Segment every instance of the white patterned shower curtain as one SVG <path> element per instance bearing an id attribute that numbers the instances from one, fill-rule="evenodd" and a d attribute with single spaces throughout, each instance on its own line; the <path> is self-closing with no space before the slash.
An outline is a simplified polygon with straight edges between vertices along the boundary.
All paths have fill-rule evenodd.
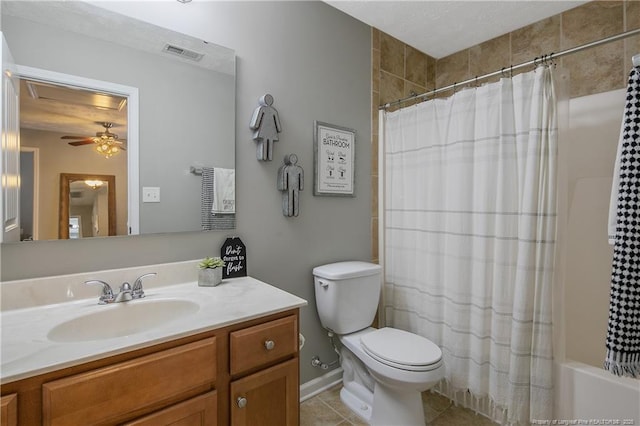
<path id="1" fill-rule="evenodd" d="M 556 102 L 551 68 L 539 67 L 534 71 L 472 89 L 465 89 L 446 99 L 435 99 L 383 115 L 385 196 L 384 205 L 384 314 L 387 325 L 411 331 L 429 338 L 442 348 L 446 369 L 445 380 L 440 389 L 457 400 L 485 413 L 501 423 L 528 424 L 531 420 L 552 419 L 552 287 L 556 226 L 556 187 L 557 123 Z"/>

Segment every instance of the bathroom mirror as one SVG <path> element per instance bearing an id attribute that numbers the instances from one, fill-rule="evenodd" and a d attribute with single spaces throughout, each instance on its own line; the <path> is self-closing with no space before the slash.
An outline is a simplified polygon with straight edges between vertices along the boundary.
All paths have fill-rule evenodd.
<path id="1" fill-rule="evenodd" d="M 139 180 L 135 192 L 118 178 L 116 195 L 120 201 L 121 194 L 140 193 L 140 199 L 116 202 L 116 209 L 128 209 L 124 229 L 115 231 L 117 235 L 197 231 L 202 230 L 201 215 L 201 177 L 191 172 L 191 168 L 214 167 L 235 169 L 235 54 L 233 50 L 126 17 L 84 2 L 54 1 L 31 2 L 2 0 L 2 30 L 16 63 L 24 68 L 39 69 L 137 88 L 139 104 L 136 124 L 119 119 L 112 129 L 123 140 L 138 140 L 138 159 L 126 161 L 126 176 L 132 181 Z M 70 140 L 61 138 L 69 135 L 92 136 L 105 131 L 97 112 L 83 120 L 61 119 L 58 127 L 31 122 L 20 131 L 39 135 L 48 131 L 47 142 L 61 144 L 59 148 L 40 149 L 39 162 L 42 167 L 49 158 L 64 158 L 67 163 L 86 164 L 84 160 L 73 160 L 68 149 Z M 41 211 L 59 212 L 59 194 L 49 194 L 31 204 Z M 36 227 L 45 239 L 55 239 L 60 223 L 43 223 Z M 101 170 L 76 170 L 65 167 L 64 173 L 100 174 Z M 148 188 L 158 192 L 159 196 L 149 201 L 141 198 Z M 132 214 L 139 217 L 138 230 L 127 227 L 126 222 L 131 222 Z M 40 173 L 40 186 L 59 181 Z M 131 151 L 121 151 L 119 157 L 127 159 Z M 92 148 L 75 148 L 75 152 L 83 151 L 90 152 Z M 45 233 L 44 226 L 52 226 L 54 231 Z"/>
<path id="2" fill-rule="evenodd" d="M 68 174 L 63 172 L 60 176 L 60 203 L 58 227 L 60 239 L 73 239 L 116 235 L 116 225 L 118 221 L 116 215 L 116 194 L 115 175 Z"/>

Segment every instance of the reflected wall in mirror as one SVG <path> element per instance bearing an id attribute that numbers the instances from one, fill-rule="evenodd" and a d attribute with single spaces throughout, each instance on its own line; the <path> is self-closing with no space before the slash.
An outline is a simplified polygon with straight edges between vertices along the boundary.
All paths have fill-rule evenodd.
<path id="1" fill-rule="evenodd" d="M 106 236 L 116 236 L 116 225 L 118 221 L 116 214 L 116 177 L 112 175 L 78 174 L 61 173 L 60 178 L 60 198 L 59 221 L 58 226 L 60 239 L 71 239 Z"/>
<path id="2" fill-rule="evenodd" d="M 132 164 L 127 151 L 111 158 L 107 162 L 126 161 L 126 176 L 138 178 L 137 193 L 145 187 L 160 187 L 161 203 L 144 203 L 140 200 L 126 200 L 133 191 L 127 188 L 126 180 L 111 170 L 81 168 L 85 160 L 72 160 L 76 167 L 63 169 L 69 173 L 116 174 L 117 209 L 131 210 L 131 204 L 139 213 L 139 233 L 181 232 L 201 230 L 201 178 L 189 172 L 190 167 L 206 167 L 235 168 L 235 55 L 232 50 L 167 30 L 108 11 L 84 2 L 27 2 L 2 0 L 2 31 L 17 64 L 136 88 L 139 94 L 138 123 L 128 123 L 125 119 L 99 118 L 100 107 L 91 114 L 73 114 L 79 105 L 70 105 L 57 122 L 61 126 L 44 125 L 32 119 L 21 122 L 21 138 L 26 140 L 39 133 L 49 132 L 48 138 L 60 148 L 50 150 L 52 156 L 70 158 L 63 151 L 70 146 L 75 155 L 85 151 L 99 158 L 90 147 L 68 145 L 81 139 L 59 139 L 63 136 L 90 136 L 105 130 L 98 122 L 113 122 L 111 130 L 123 139 L 132 139 L 131 132 L 136 132 L 139 142 L 139 160 Z M 57 232 L 45 232 L 45 215 L 58 211 L 56 192 L 45 191 L 47 178 L 41 173 L 39 180 L 41 198 L 35 203 L 40 215 L 39 232 L 32 232 L 35 239 L 55 239 Z M 166 49 L 167 44 L 205 55 L 197 61 L 187 59 L 175 49 Z M 117 235 L 128 235 L 127 219 L 117 221 Z M 41 147 L 40 164 L 45 164 L 45 153 Z M 30 96 L 28 89 L 23 95 Z"/>

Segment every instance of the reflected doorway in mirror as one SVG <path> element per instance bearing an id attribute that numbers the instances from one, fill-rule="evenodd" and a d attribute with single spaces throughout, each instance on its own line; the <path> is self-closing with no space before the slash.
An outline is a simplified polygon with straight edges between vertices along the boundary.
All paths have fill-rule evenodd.
<path id="1" fill-rule="evenodd" d="M 70 239 L 116 235 L 116 178 L 112 175 L 73 174 L 61 173 L 60 178 L 59 226 L 59 239 Z"/>

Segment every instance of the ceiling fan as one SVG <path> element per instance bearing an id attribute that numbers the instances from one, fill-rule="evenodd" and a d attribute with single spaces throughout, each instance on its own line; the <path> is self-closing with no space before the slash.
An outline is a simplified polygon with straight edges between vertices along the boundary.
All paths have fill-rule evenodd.
<path id="1" fill-rule="evenodd" d="M 113 127 L 113 123 L 107 122 L 96 122 L 96 124 L 101 124 L 105 130 L 103 131 L 96 132 L 96 136 L 79 136 L 67 135 L 60 138 L 64 140 L 80 139 L 69 143 L 69 145 L 76 146 L 80 146 L 94 144 L 96 152 L 108 158 L 116 154 L 121 150 L 127 150 L 125 145 L 126 139 L 119 139 L 118 135 L 109 131 Z"/>

